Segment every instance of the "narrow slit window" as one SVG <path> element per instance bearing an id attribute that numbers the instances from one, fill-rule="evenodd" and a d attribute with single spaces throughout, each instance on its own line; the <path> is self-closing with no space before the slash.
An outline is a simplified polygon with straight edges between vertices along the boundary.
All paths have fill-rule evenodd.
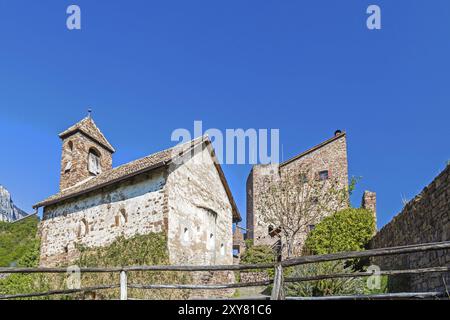
<path id="1" fill-rule="evenodd" d="M 183 236 L 183 240 L 186 242 L 189 241 L 189 232 L 188 228 L 184 228 Z"/>
<path id="2" fill-rule="evenodd" d="M 324 171 L 320 171 L 319 174 L 319 179 L 323 181 L 329 179 L 329 171 L 327 170 L 322 170 Z"/>
<path id="3" fill-rule="evenodd" d="M 72 163 L 73 143 L 72 141 L 69 141 L 67 145 L 68 153 L 67 151 L 68 157 L 67 155 L 67 160 L 66 164 L 64 168 L 64 172 L 66 173 L 70 171 L 72 167 Z"/>
<path id="4" fill-rule="evenodd" d="M 100 156 L 99 152 L 93 149 L 90 149 L 88 159 L 88 168 L 89 172 L 95 175 L 97 175 L 101 173 Z"/>

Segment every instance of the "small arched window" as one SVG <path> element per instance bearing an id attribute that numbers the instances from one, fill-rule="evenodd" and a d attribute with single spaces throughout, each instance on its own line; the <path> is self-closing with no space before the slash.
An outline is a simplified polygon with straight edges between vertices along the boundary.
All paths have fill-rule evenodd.
<path id="1" fill-rule="evenodd" d="M 215 250 L 215 240 L 214 235 L 213 233 L 209 233 L 208 235 L 207 244 L 207 249 L 210 250 Z"/>
<path id="2" fill-rule="evenodd" d="M 189 232 L 188 228 L 184 228 L 183 236 L 183 240 L 184 242 L 188 242 L 189 240 Z"/>
<path id="3" fill-rule="evenodd" d="M 117 227 L 122 226 L 126 224 L 128 219 L 127 218 L 126 210 L 125 209 L 121 209 L 119 213 L 115 218 L 115 224 Z"/>
<path id="4" fill-rule="evenodd" d="M 92 148 L 89 150 L 88 161 L 88 169 L 91 174 L 97 175 L 101 173 L 100 156 L 100 154 L 96 149 Z"/>
<path id="5" fill-rule="evenodd" d="M 67 153 L 67 160 L 66 164 L 64 168 L 64 172 L 69 172 L 71 170 L 72 166 L 72 158 L 73 146 L 73 142 L 71 141 L 69 141 L 67 145 L 68 152 Z"/>
<path id="6" fill-rule="evenodd" d="M 220 252 L 221 256 L 224 256 L 225 254 L 225 247 L 223 243 L 222 243 L 220 248 Z"/>
<path id="7" fill-rule="evenodd" d="M 324 171 L 320 171 L 318 175 L 319 175 L 319 180 L 324 181 L 329 179 L 329 170 L 322 170 Z"/>
<path id="8" fill-rule="evenodd" d="M 79 222 L 78 226 L 77 235 L 78 233 L 78 238 L 81 238 L 87 235 L 89 229 L 87 221 L 84 218 Z"/>

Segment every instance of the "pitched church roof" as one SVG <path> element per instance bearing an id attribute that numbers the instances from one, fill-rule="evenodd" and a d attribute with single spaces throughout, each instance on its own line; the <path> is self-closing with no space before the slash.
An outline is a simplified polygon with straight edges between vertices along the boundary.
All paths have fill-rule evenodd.
<path id="1" fill-rule="evenodd" d="M 58 135 L 62 139 L 76 132 L 81 132 L 90 138 L 98 142 L 104 147 L 113 153 L 116 151 L 111 144 L 107 140 L 100 130 L 96 125 L 93 119 L 89 116 L 88 116 L 77 123 Z"/>
<path id="2" fill-rule="evenodd" d="M 205 143 L 209 150 L 213 158 L 217 170 L 233 210 L 233 221 L 241 221 L 241 217 L 224 174 L 214 154 L 209 137 L 200 137 L 184 144 L 173 147 L 150 155 L 109 170 L 69 188 L 65 189 L 54 195 L 34 205 L 34 209 L 50 205 L 65 200 L 105 187 L 146 172 L 170 165 L 174 159 L 179 156 L 181 150 L 186 151 L 186 146 L 190 146 L 190 150 Z"/>

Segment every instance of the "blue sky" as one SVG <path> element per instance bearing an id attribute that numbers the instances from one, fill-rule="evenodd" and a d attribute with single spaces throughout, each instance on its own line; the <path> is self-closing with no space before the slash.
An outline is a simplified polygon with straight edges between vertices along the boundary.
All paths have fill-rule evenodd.
<path id="1" fill-rule="evenodd" d="M 410 199 L 435 177 L 450 159 L 450 89 L 450 2 L 445 0 L 423 1 L 404 0 L 388 1 L 373 0 L 331 1 L 249 1 L 109 1 L 63 0 L 43 1 L 0 0 L 0 183 L 8 188 L 19 206 L 30 212 L 32 204 L 58 191 L 60 144 L 57 134 L 85 116 L 88 105 L 92 106 L 96 122 L 117 150 L 113 164 L 118 165 L 171 146 L 170 135 L 175 128 L 193 129 L 193 120 L 202 120 L 205 128 L 279 128 L 286 159 L 330 137 L 337 128 L 348 132 L 349 174 L 362 177 L 352 200 L 358 206 L 364 189 L 377 191 L 379 227 L 388 222 L 402 208 L 402 198 Z M 224 169 L 241 212 L 245 217 L 245 181 L 251 166 L 227 164 Z M 66 8 L 74 2 L 82 9 L 82 31 L 69 31 L 66 27 Z M 382 8 L 382 30 L 370 32 L 366 27 L 366 9 L 370 3 Z"/>

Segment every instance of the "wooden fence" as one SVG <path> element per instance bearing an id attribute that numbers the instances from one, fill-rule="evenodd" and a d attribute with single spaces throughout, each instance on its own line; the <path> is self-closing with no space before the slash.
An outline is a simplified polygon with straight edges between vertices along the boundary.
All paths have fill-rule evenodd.
<path id="1" fill-rule="evenodd" d="M 284 283 L 290 283 L 323 280 L 327 279 L 367 277 L 374 275 L 374 272 L 362 272 L 327 274 L 292 278 L 284 278 L 283 269 L 287 267 L 323 262 L 404 254 L 450 249 L 450 241 L 432 243 L 350 252 L 311 256 L 305 256 L 287 260 L 272 264 L 230 265 L 199 266 L 191 265 L 178 266 L 172 265 L 111 267 L 107 268 L 80 268 L 80 273 L 120 273 L 120 283 L 114 284 L 76 289 L 60 290 L 37 293 L 6 295 L 0 295 L 0 300 L 11 299 L 40 297 L 78 293 L 120 288 L 120 300 L 128 300 L 128 288 L 141 289 L 213 290 L 241 288 L 246 287 L 257 287 L 273 285 L 271 296 L 253 297 L 248 299 L 275 300 L 325 300 L 364 299 L 400 299 L 423 298 L 449 298 L 449 292 L 425 292 L 366 295 L 333 296 L 319 297 L 284 297 Z M 128 273 L 138 271 L 181 271 L 188 272 L 207 271 L 211 272 L 218 271 L 231 271 L 256 270 L 275 269 L 274 277 L 270 280 L 247 283 L 215 284 L 202 285 L 192 284 L 129 284 L 127 278 Z M 435 267 L 401 270 L 391 270 L 381 271 L 375 275 L 393 275 L 439 273 L 450 272 L 450 266 L 435 266 Z M 0 268 L 0 274 L 62 273 L 67 273 L 67 268 Z"/>

